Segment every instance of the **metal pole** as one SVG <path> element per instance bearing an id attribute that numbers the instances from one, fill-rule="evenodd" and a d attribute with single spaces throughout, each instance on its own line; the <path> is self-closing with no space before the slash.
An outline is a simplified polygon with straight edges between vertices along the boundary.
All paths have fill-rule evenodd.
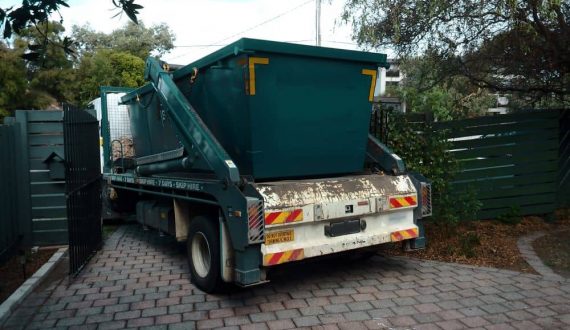
<path id="1" fill-rule="evenodd" d="M 321 46 L 321 0 L 316 0 L 316 46 Z"/>

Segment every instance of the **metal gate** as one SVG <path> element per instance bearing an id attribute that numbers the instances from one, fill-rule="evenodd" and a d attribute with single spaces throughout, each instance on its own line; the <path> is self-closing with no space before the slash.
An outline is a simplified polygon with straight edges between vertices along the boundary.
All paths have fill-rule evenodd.
<path id="1" fill-rule="evenodd" d="M 65 105 L 64 112 L 65 172 L 69 241 L 70 274 L 76 275 L 101 246 L 102 242 L 101 213 L 100 164 L 98 122 L 94 111 L 81 110 Z"/>

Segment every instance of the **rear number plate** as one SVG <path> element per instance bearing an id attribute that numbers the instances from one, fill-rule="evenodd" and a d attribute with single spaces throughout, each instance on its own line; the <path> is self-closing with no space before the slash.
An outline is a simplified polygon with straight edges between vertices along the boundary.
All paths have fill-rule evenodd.
<path id="1" fill-rule="evenodd" d="M 280 231 L 268 233 L 265 236 L 265 244 L 267 245 L 281 243 L 289 242 L 294 241 L 294 230 L 287 230 L 283 231 Z"/>

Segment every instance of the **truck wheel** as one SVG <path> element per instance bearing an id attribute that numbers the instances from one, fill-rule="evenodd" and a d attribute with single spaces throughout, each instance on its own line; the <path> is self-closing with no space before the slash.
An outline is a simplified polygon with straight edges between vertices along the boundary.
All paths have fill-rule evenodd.
<path id="1" fill-rule="evenodd" d="M 222 283 L 220 268 L 220 246 L 218 225 L 214 220 L 199 215 L 190 222 L 187 244 L 187 253 L 190 269 L 192 282 L 200 289 L 208 293 L 211 293 L 221 289 Z"/>

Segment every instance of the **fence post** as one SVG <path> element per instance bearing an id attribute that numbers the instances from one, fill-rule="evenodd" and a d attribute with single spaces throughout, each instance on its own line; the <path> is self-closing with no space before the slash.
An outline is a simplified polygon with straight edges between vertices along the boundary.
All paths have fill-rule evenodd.
<path id="1" fill-rule="evenodd" d="M 29 246 L 33 243 L 32 230 L 31 205 L 30 186 L 30 176 L 28 155 L 29 151 L 28 144 L 28 132 L 27 113 L 26 111 L 18 110 L 15 114 L 16 123 L 19 131 L 15 140 L 16 160 L 16 166 L 18 170 L 18 188 L 17 192 L 18 200 L 18 220 L 20 231 L 20 235 L 22 235 L 22 244 L 25 246 Z"/>

